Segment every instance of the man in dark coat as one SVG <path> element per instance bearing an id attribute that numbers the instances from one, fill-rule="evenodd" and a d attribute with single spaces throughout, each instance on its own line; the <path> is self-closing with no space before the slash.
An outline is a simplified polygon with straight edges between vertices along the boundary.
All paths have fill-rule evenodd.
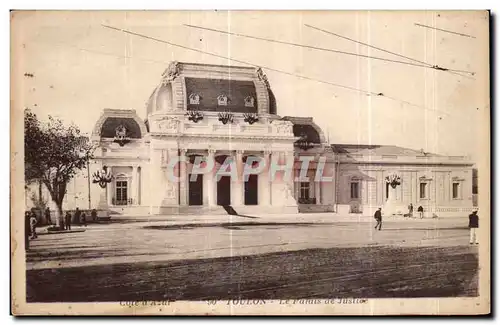
<path id="1" fill-rule="evenodd" d="M 45 211 L 45 216 L 47 224 L 51 225 L 52 224 L 51 219 L 50 209 L 48 206 Z"/>
<path id="2" fill-rule="evenodd" d="M 25 214 L 25 249 L 28 250 L 29 248 L 29 239 L 31 235 L 31 224 L 30 226 L 31 213 L 28 211 L 26 211 Z"/>
<path id="3" fill-rule="evenodd" d="M 477 211 L 474 211 L 473 213 L 469 215 L 469 219 L 470 237 L 470 244 L 478 244 L 478 238 L 477 234 L 478 224 L 478 218 Z"/>
<path id="4" fill-rule="evenodd" d="M 74 220 L 77 224 L 81 222 L 81 212 L 77 206 L 75 212 L 74 216 Z"/>
<path id="5" fill-rule="evenodd" d="M 374 217 L 376 219 L 377 223 L 375 227 L 376 230 L 377 228 L 377 226 L 379 231 L 381 230 L 382 222 L 381 208 L 377 208 L 379 209 L 375 212 Z"/>
<path id="6" fill-rule="evenodd" d="M 417 210 L 419 214 L 421 219 L 423 218 L 424 212 L 423 214 L 424 210 L 422 206 L 419 206 Z"/>
<path id="7" fill-rule="evenodd" d="M 85 212 L 82 212 L 80 222 L 80 224 L 85 226 L 86 227 L 87 227 L 86 216 Z"/>
<path id="8" fill-rule="evenodd" d="M 69 211 L 67 211 L 64 220 L 65 218 L 64 223 L 65 227 L 63 228 L 66 230 L 71 230 L 71 215 Z"/>

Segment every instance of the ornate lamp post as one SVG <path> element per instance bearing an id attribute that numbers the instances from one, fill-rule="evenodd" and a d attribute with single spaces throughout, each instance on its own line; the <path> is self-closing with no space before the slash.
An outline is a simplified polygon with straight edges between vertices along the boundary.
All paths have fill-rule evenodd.
<path id="1" fill-rule="evenodd" d="M 389 184 L 388 191 L 388 198 L 384 205 L 384 213 L 388 215 L 397 214 L 395 213 L 401 212 L 397 205 L 396 198 L 396 187 L 401 184 L 401 177 L 398 175 L 394 173 L 391 174 L 385 177 L 385 184 Z"/>
<path id="2" fill-rule="evenodd" d="M 110 170 L 108 170 L 106 166 L 103 166 L 102 170 L 94 172 L 92 176 L 93 176 L 93 178 L 92 182 L 99 185 L 102 189 L 99 203 L 98 208 L 103 210 L 108 208 L 107 199 L 107 191 L 106 189 L 108 184 L 112 181 L 113 177 Z"/>

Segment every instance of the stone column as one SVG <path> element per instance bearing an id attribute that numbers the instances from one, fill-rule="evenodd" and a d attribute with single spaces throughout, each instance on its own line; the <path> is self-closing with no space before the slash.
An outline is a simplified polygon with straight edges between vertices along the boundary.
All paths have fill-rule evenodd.
<path id="1" fill-rule="evenodd" d="M 179 166 L 180 170 L 179 181 L 179 203 L 182 207 L 183 206 L 187 205 L 187 190 L 188 190 L 187 186 L 186 163 L 181 159 L 184 159 L 180 157 L 186 157 L 187 150 L 183 148 L 179 150 Z"/>
<path id="2" fill-rule="evenodd" d="M 138 180 L 137 165 L 132 166 L 133 169 L 132 174 L 132 189 L 131 187 L 132 193 L 131 192 L 132 197 L 132 205 L 137 205 L 138 203 Z"/>
<path id="3" fill-rule="evenodd" d="M 216 190 L 214 186 L 214 170 L 216 170 L 214 157 L 216 151 L 213 149 L 208 149 L 208 152 L 207 159 L 209 162 L 213 162 L 214 166 L 212 170 L 209 171 L 209 173 L 205 174 L 204 178 L 206 179 L 207 185 L 207 190 L 208 206 L 213 208 L 216 204 L 215 198 L 216 194 Z"/>
<path id="4" fill-rule="evenodd" d="M 114 195 L 113 193 L 114 191 L 114 187 L 115 181 L 113 178 L 111 182 L 107 184 L 106 188 L 107 194 L 107 202 L 108 206 L 111 205 L 112 205 L 112 199 Z M 113 170 L 111 166 L 107 166 L 108 170 L 112 173 L 112 169 Z"/>
<path id="5" fill-rule="evenodd" d="M 321 184 L 318 180 L 317 182 L 314 182 L 315 186 L 315 190 L 316 204 L 318 205 L 322 204 L 321 201 Z"/>
<path id="6" fill-rule="evenodd" d="M 236 163 L 235 164 L 237 170 L 236 172 L 237 176 L 236 180 L 233 180 L 232 185 L 235 188 L 231 190 L 232 205 L 237 206 L 244 205 L 244 181 L 242 177 L 243 169 L 243 164 L 242 160 L 244 151 L 242 150 L 237 150 L 235 154 Z"/>
<path id="7" fill-rule="evenodd" d="M 266 162 L 266 168 L 268 171 L 267 176 L 267 180 L 264 176 L 262 180 L 263 184 L 262 188 L 263 190 L 262 201 L 261 205 L 267 206 L 271 205 L 271 188 L 270 173 L 271 155 L 271 151 L 266 149 L 264 152 L 262 160 Z M 265 175 L 265 173 L 261 173 L 261 175 Z M 259 181 L 260 183 L 260 178 Z M 265 183 L 263 182 L 266 181 Z"/>

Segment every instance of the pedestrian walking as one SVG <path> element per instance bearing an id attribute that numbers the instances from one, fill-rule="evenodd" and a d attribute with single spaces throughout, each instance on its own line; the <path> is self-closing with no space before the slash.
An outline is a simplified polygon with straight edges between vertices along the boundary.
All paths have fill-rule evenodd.
<path id="1" fill-rule="evenodd" d="M 478 244 L 478 238 L 477 234 L 478 224 L 478 218 L 477 211 L 474 211 L 473 213 L 469 215 L 469 219 L 470 237 L 470 244 Z"/>
<path id="2" fill-rule="evenodd" d="M 408 207 L 409 213 L 409 217 L 412 218 L 413 216 L 413 212 L 414 208 L 411 202 L 410 205 Z"/>
<path id="3" fill-rule="evenodd" d="M 422 206 L 419 206 L 417 210 L 417 212 L 418 212 L 421 219 L 422 219 L 424 214 L 424 210 Z"/>
<path id="4" fill-rule="evenodd" d="M 87 226 L 86 220 L 86 216 L 85 212 L 82 212 L 81 217 L 80 224 L 85 226 L 86 228 Z"/>
<path id="5" fill-rule="evenodd" d="M 381 230 L 382 222 L 381 208 L 377 208 L 379 209 L 375 212 L 374 217 L 377 222 L 375 229 L 377 229 L 377 226 L 379 231 Z"/>
<path id="6" fill-rule="evenodd" d="M 91 217 L 93 222 L 97 222 L 97 213 L 96 209 L 93 209 L 91 212 Z"/>
<path id="7" fill-rule="evenodd" d="M 65 228 L 63 229 L 67 230 L 71 230 L 71 219 L 72 217 L 70 212 L 68 211 L 67 210 L 64 220 L 65 218 L 64 222 Z"/>
<path id="8" fill-rule="evenodd" d="M 31 214 L 29 211 L 25 211 L 25 249 L 28 250 L 29 248 L 29 241 L 31 234 L 31 226 L 30 224 Z"/>
<path id="9" fill-rule="evenodd" d="M 50 209 L 48 206 L 45 211 L 45 216 L 47 224 L 50 225 L 52 224 L 51 219 Z"/>
<path id="10" fill-rule="evenodd" d="M 37 238 L 36 229 L 37 222 L 38 222 L 35 214 L 32 213 L 30 216 L 30 221 L 29 219 L 30 227 L 30 231 L 31 235 L 30 239 L 35 239 Z"/>

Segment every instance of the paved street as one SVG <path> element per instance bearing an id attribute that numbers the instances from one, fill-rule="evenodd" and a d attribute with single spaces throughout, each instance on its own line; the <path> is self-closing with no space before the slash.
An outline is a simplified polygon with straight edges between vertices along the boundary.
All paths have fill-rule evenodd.
<path id="1" fill-rule="evenodd" d="M 116 220 L 109 224 L 88 225 L 85 232 L 62 234 L 44 234 L 32 242 L 27 257 L 28 299 L 32 301 L 105 301 L 133 299 L 283 298 L 296 297 L 370 297 L 475 295 L 477 288 L 474 278 L 477 268 L 477 248 L 468 246 L 466 222 L 464 218 L 436 219 L 386 220 L 381 231 L 375 231 L 373 220 L 365 219 L 354 222 L 324 214 L 310 215 L 250 218 L 233 216 L 179 217 L 155 218 L 145 222 L 138 218 Z"/>

